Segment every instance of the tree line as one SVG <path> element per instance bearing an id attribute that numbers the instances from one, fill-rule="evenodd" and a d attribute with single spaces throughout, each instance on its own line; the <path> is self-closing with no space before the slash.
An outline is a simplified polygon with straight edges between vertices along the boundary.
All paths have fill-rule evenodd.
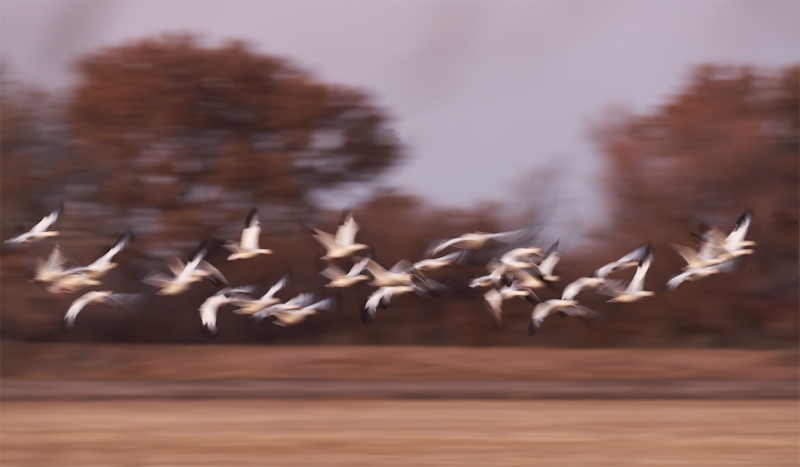
<path id="1" fill-rule="evenodd" d="M 108 286 L 148 291 L 138 280 L 170 256 L 186 256 L 203 236 L 235 238 L 248 209 L 257 205 L 263 229 L 261 242 L 276 253 L 224 272 L 233 284 L 270 283 L 291 265 L 297 290 L 323 285 L 318 247 L 299 224 L 313 224 L 332 231 L 339 215 L 316 204 L 320 196 L 347 184 L 372 182 L 405 159 L 405 149 L 392 130 L 390 114 L 365 90 L 325 83 L 287 59 L 258 53 L 239 41 L 209 48 L 192 36 L 160 36 L 95 52 L 78 60 L 79 82 L 65 94 L 53 95 L 12 80 L 4 69 L 0 83 L 0 217 L 4 239 L 17 225 L 38 218 L 63 199 L 68 209 L 62 219 L 60 245 L 78 259 L 88 260 L 131 225 L 137 238 L 119 257 L 120 268 L 109 275 Z M 658 108 L 641 115 L 618 112 L 602 115 L 591 131 L 604 162 L 604 193 L 612 214 L 606 223 L 596 226 L 589 243 L 577 250 L 562 244 L 561 283 L 584 275 L 647 240 L 656 246 L 656 259 L 647 279 L 658 290 L 682 265 L 669 243 L 691 244 L 700 221 L 726 229 L 746 207 L 755 213 L 750 236 L 759 245 L 736 272 L 682 286 L 676 292 L 620 309 L 607 307 L 601 299 L 586 304 L 610 318 L 591 330 L 573 322 L 554 320 L 534 345 L 593 346 L 782 346 L 798 342 L 798 212 L 800 208 L 800 65 L 777 70 L 708 65 L 696 68 L 679 90 Z M 531 307 L 524 303 L 506 305 L 504 330 L 496 332 L 479 292 L 458 286 L 455 294 L 435 298 L 403 297 L 367 328 L 361 324 L 358 311 L 364 290 L 345 291 L 338 311 L 323 313 L 297 327 L 257 326 L 229 313 L 220 313 L 220 342 L 493 345 L 530 344 L 525 330 Z M 197 308 L 214 287 L 205 283 L 185 296 L 160 298 L 134 317 L 115 310 L 96 310 L 66 335 L 59 324 L 70 298 L 53 297 L 29 281 L 36 256 L 47 257 L 51 244 L 2 252 L 0 312 L 2 338 L 155 342 L 199 342 L 205 339 L 199 331 Z M 524 220 L 506 215 L 500 202 L 459 209 L 444 209 L 409 192 L 381 190 L 353 209 L 361 226 L 360 239 L 373 246 L 381 264 L 423 257 L 433 240 L 476 230 L 501 230 L 539 221 L 535 215 Z M 433 279 L 455 285 L 483 273 L 486 258 L 478 256 L 468 265 L 444 271 Z M 212 252 L 210 262 L 225 256 Z"/>

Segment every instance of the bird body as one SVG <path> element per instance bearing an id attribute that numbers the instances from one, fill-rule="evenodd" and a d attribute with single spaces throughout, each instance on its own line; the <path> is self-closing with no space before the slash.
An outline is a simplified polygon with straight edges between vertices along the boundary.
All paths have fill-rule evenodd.
<path id="1" fill-rule="evenodd" d="M 681 273 L 671 278 L 666 285 L 669 290 L 674 290 L 682 283 L 686 281 L 695 281 L 721 272 L 719 268 L 715 267 L 705 267 L 701 268 L 694 268 L 685 270 Z"/>
<path id="2" fill-rule="evenodd" d="M 280 309 L 272 311 L 270 315 L 276 318 L 273 323 L 280 326 L 287 326 L 296 324 L 303 321 L 309 316 L 316 314 L 320 310 L 328 310 L 332 308 L 336 302 L 335 297 L 328 297 L 323 299 L 296 309 Z"/>
<path id="3" fill-rule="evenodd" d="M 86 266 L 72 268 L 67 272 L 74 273 L 79 273 L 84 274 L 93 279 L 101 277 L 118 265 L 112 262 L 113 258 L 127 246 L 131 241 L 133 237 L 129 231 L 122 237 L 104 254 L 93 262 Z"/>
<path id="4" fill-rule="evenodd" d="M 230 241 L 222 246 L 233 253 L 226 258 L 230 260 L 245 259 L 254 257 L 260 255 L 265 255 L 272 254 L 272 249 L 259 248 L 259 236 L 261 230 L 256 208 L 252 208 L 245 220 L 245 226 L 242 232 L 240 242 Z"/>
<path id="5" fill-rule="evenodd" d="M 227 288 L 221 290 L 207 298 L 199 307 L 199 312 L 204 333 L 209 337 L 215 337 L 218 333 L 216 322 L 219 308 L 227 304 L 236 303 L 247 300 L 251 291 L 251 287 L 242 287 L 240 288 Z"/>
<path id="6" fill-rule="evenodd" d="M 535 334 L 540 328 L 542 323 L 547 316 L 554 312 L 559 312 L 571 317 L 581 318 L 586 320 L 600 318 L 599 313 L 580 305 L 574 300 L 552 299 L 540 303 L 535 306 L 532 312 L 531 319 L 528 330 L 531 335 Z"/>
<path id="7" fill-rule="evenodd" d="M 498 327 L 501 323 L 502 319 L 502 302 L 517 297 L 522 298 L 529 302 L 534 300 L 538 301 L 538 297 L 534 294 L 532 290 L 526 287 L 522 286 L 515 282 L 509 286 L 505 286 L 499 289 L 490 289 L 483 295 L 488 305 Z"/>
<path id="8" fill-rule="evenodd" d="M 620 302 L 627 303 L 637 301 L 644 297 L 653 296 L 654 292 L 644 290 L 644 279 L 653 259 L 653 253 L 652 248 L 648 248 L 635 273 L 628 285 L 624 290 L 615 286 L 607 281 L 604 283 L 605 289 L 613 295 L 609 302 Z"/>
<path id="9" fill-rule="evenodd" d="M 368 250 L 370 246 L 355 242 L 355 236 L 359 227 L 355 221 L 351 211 L 347 209 L 343 214 L 343 220 L 340 224 L 335 235 L 330 234 L 314 228 L 309 228 L 313 236 L 326 250 L 326 254 L 321 259 L 329 261 L 342 258 L 348 257 L 360 251 Z"/>
<path id="10" fill-rule="evenodd" d="M 63 204 L 62 204 L 51 212 L 51 213 L 43 218 L 28 231 L 15 233 L 12 237 L 3 243 L 29 243 L 39 241 L 49 237 L 58 236 L 60 232 L 48 230 L 52 224 L 56 222 L 63 210 Z"/>
<path id="11" fill-rule="evenodd" d="M 467 233 L 458 237 L 443 241 L 434 247 L 431 251 L 431 255 L 435 255 L 449 247 L 462 249 L 477 250 L 492 241 L 508 242 L 520 237 L 525 231 L 521 230 L 510 231 L 497 233 L 477 232 Z"/>
<path id="12" fill-rule="evenodd" d="M 161 288 L 155 293 L 158 295 L 176 295 L 185 292 L 189 288 L 192 283 L 207 279 L 220 283 L 227 284 L 227 281 L 219 270 L 204 260 L 207 250 L 204 242 L 196 251 L 191 260 L 184 265 L 181 260 L 176 258 L 168 262 L 168 266 L 174 276 L 172 277 L 157 271 L 150 274 L 142 280 L 143 282 Z"/>
<path id="13" fill-rule="evenodd" d="M 64 316 L 64 323 L 67 328 L 73 328 L 77 316 L 82 310 L 86 306 L 92 303 L 103 303 L 120 307 L 125 309 L 129 306 L 136 300 L 142 296 L 142 294 L 119 293 L 115 293 L 109 290 L 102 291 L 90 291 L 84 294 L 73 302 Z"/>
<path id="14" fill-rule="evenodd" d="M 346 273 L 339 267 L 332 263 L 327 266 L 328 267 L 319 273 L 331 281 L 324 287 L 335 288 L 345 288 L 353 286 L 361 282 L 368 281 L 370 277 L 362 273 L 371 258 L 367 257 L 356 262 L 350 270 Z"/>
<path id="15" fill-rule="evenodd" d="M 253 315 L 273 305 L 280 303 L 280 299 L 274 296 L 276 293 L 281 290 L 287 285 L 291 278 L 291 271 L 287 270 L 270 288 L 269 290 L 260 297 L 256 299 L 243 301 L 237 304 L 240 306 L 236 313 L 248 315 Z"/>
<path id="16" fill-rule="evenodd" d="M 589 287 L 594 288 L 603 285 L 606 281 L 606 279 L 602 277 L 581 277 L 566 286 L 562 293 L 562 300 L 574 300 L 578 293 L 585 288 Z"/>
<path id="17" fill-rule="evenodd" d="M 595 271 L 595 277 L 605 278 L 612 272 L 631 267 L 636 266 L 640 263 L 642 258 L 646 255 L 647 251 L 651 248 L 650 245 L 645 245 L 627 254 L 618 260 L 605 265 Z"/>

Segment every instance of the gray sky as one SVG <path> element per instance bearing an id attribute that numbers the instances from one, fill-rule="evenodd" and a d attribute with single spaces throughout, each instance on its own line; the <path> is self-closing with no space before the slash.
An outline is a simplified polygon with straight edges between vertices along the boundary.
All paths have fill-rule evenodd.
<path id="1" fill-rule="evenodd" d="M 74 78 L 69 67 L 75 58 L 100 48 L 164 32 L 193 32 L 214 43 L 224 39 L 245 39 L 259 52 L 289 57 L 324 81 L 362 87 L 372 92 L 395 119 L 394 128 L 409 150 L 409 160 L 386 177 L 384 182 L 443 205 L 467 206 L 486 198 L 512 203 L 516 185 L 530 183 L 533 188 L 544 183 L 536 174 L 546 168 L 566 174 L 553 189 L 560 213 L 553 218 L 556 230 L 567 232 L 603 210 L 596 183 L 602 162 L 588 135 L 589 126 L 614 105 L 636 112 L 650 111 L 678 90 L 693 65 L 707 62 L 777 67 L 800 62 L 800 0 L 549 1 L 262 1 L 140 0 L 96 1 L 2 0 L 0 7 L 0 53 L 13 76 L 53 88 L 68 86 Z"/>

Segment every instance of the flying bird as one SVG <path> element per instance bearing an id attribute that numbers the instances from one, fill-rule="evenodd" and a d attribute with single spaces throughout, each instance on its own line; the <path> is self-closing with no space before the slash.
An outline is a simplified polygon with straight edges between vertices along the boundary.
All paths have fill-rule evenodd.
<path id="1" fill-rule="evenodd" d="M 37 266 L 32 282 L 51 283 L 55 282 L 69 273 L 67 271 L 63 266 L 68 262 L 64 255 L 58 244 L 57 243 L 46 260 L 42 260 L 41 258 L 37 258 Z"/>
<path id="2" fill-rule="evenodd" d="M 113 258 L 127 246 L 132 241 L 133 237 L 132 233 L 129 229 L 107 252 L 93 262 L 86 266 L 72 268 L 67 271 L 71 273 L 83 274 L 92 279 L 98 279 L 117 266 L 117 264 L 112 262 Z"/>
<path id="3" fill-rule="evenodd" d="M 85 306 L 94 303 L 102 303 L 119 307 L 127 310 L 138 300 L 143 296 L 143 294 L 133 293 L 115 293 L 109 290 L 103 291 L 90 291 L 84 294 L 73 302 L 64 316 L 64 323 L 67 328 L 73 328 L 77 316 Z"/>
<path id="4" fill-rule="evenodd" d="M 710 266 L 708 267 L 694 268 L 688 269 L 681 273 L 671 278 L 666 285 L 669 290 L 674 290 L 682 283 L 686 281 L 694 281 L 722 272 L 719 267 Z"/>
<path id="5" fill-rule="evenodd" d="M 221 283 L 227 285 L 227 281 L 220 271 L 204 260 L 207 250 L 206 242 L 204 241 L 198 248 L 189 262 L 185 266 L 180 259 L 174 258 L 168 262 L 168 266 L 173 275 L 172 277 L 166 274 L 156 271 L 144 278 L 143 283 L 161 288 L 155 294 L 162 295 L 176 295 L 185 292 L 192 283 L 206 279 L 216 283 Z"/>
<path id="6" fill-rule="evenodd" d="M 326 254 L 321 259 L 329 261 L 350 256 L 360 251 L 368 250 L 370 246 L 355 242 L 355 236 L 359 227 L 355 221 L 351 210 L 348 209 L 343 212 L 343 220 L 337 229 L 335 236 L 314 228 L 308 227 L 311 232 L 313 237 L 326 249 Z"/>
<path id="7" fill-rule="evenodd" d="M 297 309 L 280 309 L 272 311 L 270 316 L 277 318 L 272 323 L 281 326 L 287 326 L 297 324 L 303 321 L 309 316 L 316 314 L 320 310 L 330 310 L 336 305 L 336 297 L 328 297 Z"/>
<path id="8" fill-rule="evenodd" d="M 280 299 L 274 296 L 276 293 L 284 288 L 291 279 L 292 275 L 291 270 L 287 270 L 270 288 L 267 292 L 257 299 L 249 300 L 238 303 L 239 308 L 236 312 L 240 314 L 253 315 L 273 305 L 280 303 Z"/>
<path id="9" fill-rule="evenodd" d="M 362 274 L 365 268 L 370 259 L 368 256 L 357 261 L 348 272 L 346 272 L 331 262 L 320 274 L 331 281 L 324 286 L 331 288 L 343 288 L 350 287 L 370 279 L 368 275 Z"/>
<path id="10" fill-rule="evenodd" d="M 651 248 L 650 244 L 646 244 L 629 253 L 618 260 L 605 265 L 595 271 L 595 277 L 605 278 L 612 272 L 639 265 L 640 262 Z"/>
<path id="11" fill-rule="evenodd" d="M 578 304 L 576 300 L 551 299 L 536 305 L 532 312 L 531 321 L 528 327 L 529 334 L 533 335 L 539 330 L 544 319 L 554 312 L 558 312 L 562 316 L 568 316 L 582 319 L 587 321 L 600 318 L 600 314 L 590 309 Z"/>
<path id="12" fill-rule="evenodd" d="M 245 228 L 243 229 L 240 242 L 230 241 L 222 246 L 233 253 L 228 256 L 227 260 L 245 259 L 261 255 L 265 255 L 272 254 L 272 249 L 259 248 L 259 236 L 261 230 L 256 208 L 254 207 L 248 214 L 245 220 Z"/>
<path id="13" fill-rule="evenodd" d="M 491 242 L 496 241 L 510 243 L 518 239 L 524 235 L 525 231 L 523 228 L 518 230 L 495 233 L 477 232 L 467 233 L 455 238 L 443 241 L 439 243 L 430 251 L 430 255 L 435 255 L 449 247 L 461 249 L 477 250 Z"/>
<path id="14" fill-rule="evenodd" d="M 465 251 L 457 251 L 440 257 L 423 259 L 412 264 L 417 271 L 434 270 L 439 269 L 446 266 L 460 262 L 464 258 Z"/>
<path id="15" fill-rule="evenodd" d="M 562 300 L 574 300 L 580 291 L 587 287 L 596 288 L 603 285 L 607 279 L 603 277 L 582 277 L 572 282 L 565 287 L 562 293 Z"/>
<path id="16" fill-rule="evenodd" d="M 522 286 L 515 282 L 510 286 L 505 286 L 499 289 L 490 289 L 484 294 L 484 298 L 488 304 L 493 317 L 498 328 L 501 324 L 502 320 L 502 302 L 515 297 L 520 297 L 531 303 L 539 302 L 538 298 L 532 290 L 526 287 Z"/>
<path id="17" fill-rule="evenodd" d="M 362 320 L 366 323 L 374 319 L 376 312 L 379 307 L 385 309 L 389 304 L 393 297 L 419 290 L 412 285 L 394 285 L 392 286 L 384 286 L 380 287 L 371 294 L 366 301 L 362 315 Z"/>
<path id="18" fill-rule="evenodd" d="M 623 290 L 618 282 L 605 281 L 602 292 L 613 296 L 608 302 L 632 302 L 637 301 L 642 298 L 654 295 L 654 292 L 644 290 L 644 278 L 652 262 L 654 254 L 652 248 L 648 247 L 643 258 L 641 260 L 633 277 L 626 288 Z"/>
<path id="19" fill-rule="evenodd" d="M 57 221 L 63 210 L 63 202 L 49 214 L 43 218 L 27 232 L 18 231 L 14 233 L 10 239 L 7 240 L 3 243 L 27 243 L 39 241 L 49 237 L 60 235 L 58 231 L 53 231 L 47 230 Z"/>
<path id="20" fill-rule="evenodd" d="M 281 302 L 275 303 L 256 312 L 251 314 L 251 318 L 258 322 L 271 315 L 278 312 L 289 312 L 303 309 L 314 303 L 316 294 L 308 292 L 302 293 L 282 303 Z M 248 313 L 244 313 L 240 310 L 236 310 L 237 313 L 244 314 L 250 314 Z"/>
<path id="21" fill-rule="evenodd" d="M 415 268 L 413 264 L 406 260 L 399 260 L 389 271 L 370 258 L 366 258 L 365 268 L 372 274 L 373 278 L 371 285 L 378 287 L 405 286 L 415 286 L 415 284 L 426 289 L 425 279 L 419 271 Z"/>
<path id="22" fill-rule="evenodd" d="M 227 304 L 234 303 L 238 303 L 249 299 L 252 292 L 252 286 L 235 288 L 225 288 L 210 296 L 200 305 L 199 310 L 203 333 L 208 337 L 212 338 L 217 336 L 219 332 L 216 323 L 217 316 L 219 308 Z"/>

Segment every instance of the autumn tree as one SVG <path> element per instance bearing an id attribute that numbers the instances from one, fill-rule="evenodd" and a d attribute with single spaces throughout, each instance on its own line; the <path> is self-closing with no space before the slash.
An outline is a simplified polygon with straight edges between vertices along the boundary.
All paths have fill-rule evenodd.
<path id="1" fill-rule="evenodd" d="M 72 131 L 84 156 L 82 164 L 109 176 L 102 179 L 110 201 L 162 207 L 195 201 L 246 199 L 250 202 L 309 205 L 312 192 L 349 182 L 368 180 L 378 175 L 400 159 L 400 147 L 390 131 L 386 113 L 374 105 L 371 98 L 360 90 L 323 83 L 285 59 L 257 53 L 241 42 L 232 42 L 220 47 L 207 47 L 191 36 L 164 36 L 102 50 L 80 60 L 77 67 L 81 79 L 68 105 L 68 116 Z"/>
<path id="2" fill-rule="evenodd" d="M 595 133 L 609 165 L 606 177 L 612 216 L 611 224 L 618 234 L 612 241 L 623 249 L 648 239 L 660 245 L 659 260 L 650 276 L 657 285 L 684 264 L 671 248 L 670 243 L 693 244 L 689 232 L 704 222 L 730 231 L 736 218 L 746 209 L 754 210 L 755 220 L 748 236 L 758 243 L 754 257 L 749 258 L 743 272 L 684 286 L 658 303 L 663 303 L 665 316 L 674 316 L 673 326 L 713 335 L 717 344 L 773 336 L 797 339 L 797 304 L 798 211 L 800 204 L 800 127 L 800 67 L 796 66 L 774 72 L 743 67 L 703 66 L 695 69 L 686 86 L 655 112 L 645 115 L 615 115 L 597 128 Z"/>

